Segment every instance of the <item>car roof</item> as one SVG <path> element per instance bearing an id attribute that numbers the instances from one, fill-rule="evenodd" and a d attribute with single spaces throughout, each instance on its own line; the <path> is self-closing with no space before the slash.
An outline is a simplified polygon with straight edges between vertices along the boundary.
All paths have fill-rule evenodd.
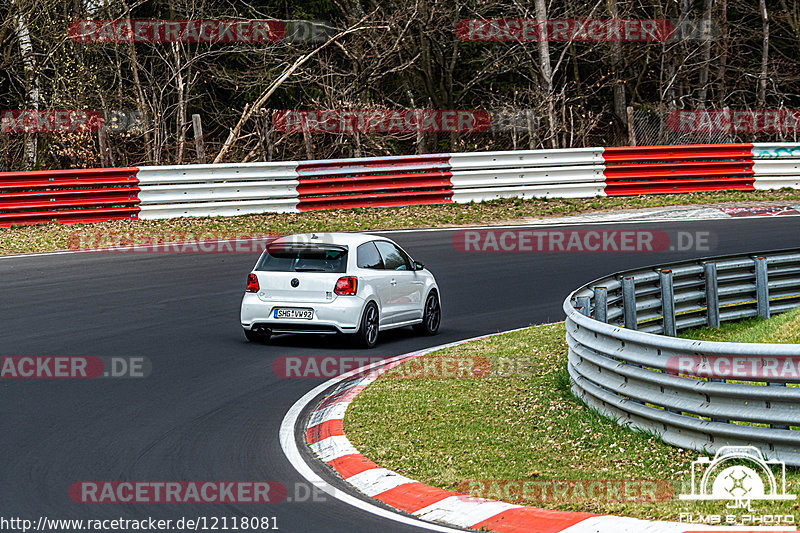
<path id="1" fill-rule="evenodd" d="M 382 240 L 389 241 L 389 239 L 375 235 L 364 233 L 335 233 L 337 232 L 327 233 L 322 232 L 318 233 L 309 233 L 289 235 L 279 238 L 274 242 L 285 243 L 326 244 L 342 245 L 350 247 L 356 247 L 364 243 L 375 240 Z"/>

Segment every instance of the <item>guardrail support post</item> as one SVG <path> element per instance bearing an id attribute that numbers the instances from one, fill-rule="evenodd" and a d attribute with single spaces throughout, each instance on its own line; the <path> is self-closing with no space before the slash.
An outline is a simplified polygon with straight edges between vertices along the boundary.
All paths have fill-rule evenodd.
<path id="1" fill-rule="evenodd" d="M 720 328 L 720 316 L 717 271 L 716 263 L 704 263 L 704 272 L 707 314 L 707 326 L 713 328 Z"/>
<path id="2" fill-rule="evenodd" d="M 607 287 L 594 287 L 594 319 L 607 324 Z"/>
<path id="3" fill-rule="evenodd" d="M 637 328 L 636 304 L 635 289 L 635 279 L 631 276 L 625 276 L 622 280 L 623 306 L 624 316 L 624 322 L 625 328 L 636 330 Z"/>
<path id="4" fill-rule="evenodd" d="M 730 420 L 711 417 L 711 421 L 713 422 L 730 423 Z M 716 382 L 725 383 L 726 381 L 725 379 L 719 378 L 709 378 L 708 381 L 711 382 Z"/>
<path id="5" fill-rule="evenodd" d="M 671 270 L 661 270 L 659 273 L 661 293 L 661 298 L 664 334 L 671 336 L 676 336 L 676 324 L 674 300 L 673 281 L 673 274 Z"/>
<path id="6" fill-rule="evenodd" d="M 787 425 L 775 425 L 771 424 L 770 427 L 774 429 L 781 429 L 788 430 L 791 428 Z M 767 385 L 770 386 L 786 387 L 787 385 L 786 383 L 772 382 L 768 382 Z"/>
<path id="7" fill-rule="evenodd" d="M 578 307 L 579 312 L 585 316 L 591 316 L 590 301 L 590 297 L 586 296 L 580 296 L 576 298 L 576 302 Z"/>
<path id="8" fill-rule="evenodd" d="M 767 261 L 765 257 L 758 257 L 754 259 L 755 265 L 755 279 L 757 302 L 757 315 L 767 320 L 770 316 L 768 278 Z"/>

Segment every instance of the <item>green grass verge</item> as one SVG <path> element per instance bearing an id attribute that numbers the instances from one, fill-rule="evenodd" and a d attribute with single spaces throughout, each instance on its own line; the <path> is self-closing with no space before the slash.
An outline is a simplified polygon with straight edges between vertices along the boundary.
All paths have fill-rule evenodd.
<path id="1" fill-rule="evenodd" d="M 441 488 L 545 508 L 617 514 L 650 519 L 678 520 L 681 512 L 699 513 L 736 514 L 718 502 L 679 502 L 676 495 L 689 490 L 691 463 L 699 454 L 665 444 L 657 436 L 629 430 L 583 406 L 570 394 L 564 324 L 554 324 L 535 327 L 442 350 L 431 355 L 449 358 L 488 357 L 492 370 L 483 377 L 452 379 L 407 379 L 379 378 L 356 398 L 347 411 L 344 427 L 349 438 L 362 453 L 380 465 L 415 479 Z M 645 480 L 665 483 L 674 489 L 674 499 L 652 502 L 581 498 L 580 492 L 568 492 L 556 497 L 542 498 L 538 487 L 526 494 L 507 485 L 473 482 L 489 480 L 509 480 L 545 483 L 576 480 Z M 791 514 L 800 521 L 797 502 L 753 502 L 753 512 Z M 800 492 L 800 469 L 790 469 L 787 478 L 788 492 Z"/>
<path id="2" fill-rule="evenodd" d="M 225 232 L 241 234 L 271 233 L 286 234 L 316 231 L 359 231 L 503 223 L 534 218 L 564 216 L 622 209 L 685 205 L 733 203 L 749 205 L 767 201 L 794 202 L 800 200 L 800 191 L 788 190 L 774 191 L 728 191 L 684 194 L 574 199 L 507 199 L 475 204 L 453 204 L 391 208 L 371 208 L 310 212 L 290 214 L 268 214 L 231 217 L 212 217 L 141 221 L 118 221 L 92 224 L 70 225 L 53 224 L 0 228 L 0 254 L 8 254 L 64 250 L 68 248 L 68 238 L 76 232 L 131 232 L 139 235 L 194 232 Z"/>
<path id="3" fill-rule="evenodd" d="M 800 306 L 791 311 L 775 316 L 768 320 L 761 318 L 754 318 L 735 322 L 723 323 L 719 329 L 704 327 L 695 328 L 683 331 L 680 336 L 686 338 L 702 340 L 728 342 L 755 343 L 759 342 L 800 344 Z"/>

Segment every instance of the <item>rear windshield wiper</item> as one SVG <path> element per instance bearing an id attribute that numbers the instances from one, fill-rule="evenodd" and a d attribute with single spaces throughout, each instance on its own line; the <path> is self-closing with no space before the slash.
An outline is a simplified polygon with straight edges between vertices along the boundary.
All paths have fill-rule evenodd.
<path id="1" fill-rule="evenodd" d="M 326 270 L 325 269 L 317 268 L 295 268 L 296 273 L 297 272 L 326 272 Z"/>

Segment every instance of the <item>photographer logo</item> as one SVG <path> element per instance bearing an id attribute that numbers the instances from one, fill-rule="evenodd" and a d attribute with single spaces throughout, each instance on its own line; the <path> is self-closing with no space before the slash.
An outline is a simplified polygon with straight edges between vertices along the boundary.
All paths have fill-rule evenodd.
<path id="1" fill-rule="evenodd" d="M 750 502 L 754 500 L 795 500 L 797 495 L 786 494 L 785 477 L 785 464 L 781 461 L 773 459 L 767 461 L 758 448 L 751 446 L 722 446 L 713 458 L 702 457 L 692 463 L 692 494 L 679 494 L 679 500 L 728 500 L 727 508 L 750 509 Z"/>

